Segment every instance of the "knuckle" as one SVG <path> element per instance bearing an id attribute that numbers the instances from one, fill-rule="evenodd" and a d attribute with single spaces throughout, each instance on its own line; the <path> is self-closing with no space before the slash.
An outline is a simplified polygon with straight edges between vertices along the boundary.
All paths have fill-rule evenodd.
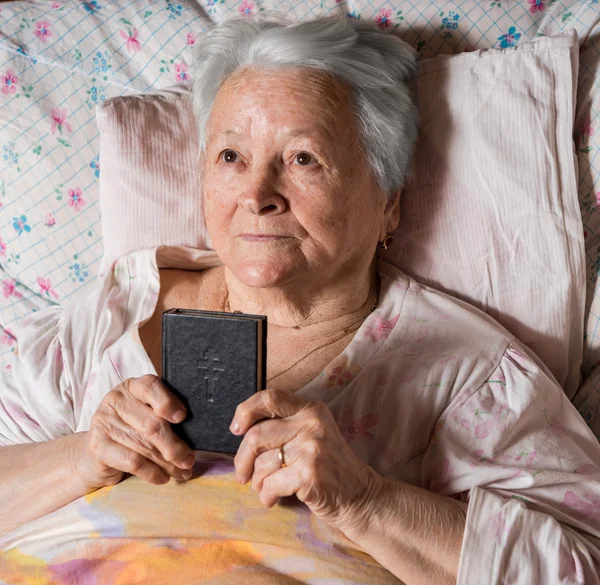
<path id="1" fill-rule="evenodd" d="M 325 403 L 321 402 L 313 402 L 310 407 L 316 417 L 323 421 L 326 418 L 330 415 L 330 409 Z"/>
<path id="2" fill-rule="evenodd" d="M 145 385 L 152 385 L 158 378 L 157 376 L 150 374 L 145 374 L 140 377 L 136 379 L 141 383 Z"/>
<path id="3" fill-rule="evenodd" d="M 129 451 L 125 457 L 128 468 L 132 470 L 133 473 L 137 475 L 143 468 L 145 463 L 145 459 L 139 454 L 133 451 Z"/>
<path id="4" fill-rule="evenodd" d="M 128 378 L 125 380 L 114 389 L 120 392 L 124 392 L 131 393 L 131 385 L 135 383 L 135 378 Z"/>
<path id="5" fill-rule="evenodd" d="M 255 451 L 259 444 L 261 440 L 261 434 L 260 425 L 255 425 L 247 432 L 244 440 L 247 442 L 248 447 L 253 451 Z"/>
<path id="6" fill-rule="evenodd" d="M 162 454 L 164 459 L 170 463 L 174 464 L 181 459 L 179 450 L 177 445 L 171 441 L 169 441 L 162 450 Z"/>
<path id="7" fill-rule="evenodd" d="M 103 403 L 108 405 L 113 406 L 119 401 L 123 399 L 123 394 L 121 390 L 121 386 L 119 386 L 114 389 L 108 392 L 103 399 Z"/>
<path id="8" fill-rule="evenodd" d="M 145 419 L 143 423 L 143 430 L 144 436 L 151 439 L 165 434 L 167 423 L 164 419 L 159 418 L 150 416 Z"/>
<path id="9" fill-rule="evenodd" d="M 238 420 L 242 420 L 245 418 L 248 408 L 245 404 L 246 403 L 241 403 L 239 404 L 238 404 L 235 411 L 234 418 L 237 418 Z"/>
<path id="10" fill-rule="evenodd" d="M 173 395 L 167 391 L 158 378 L 155 378 L 151 384 L 148 393 L 153 396 L 155 405 L 154 410 L 162 417 L 169 417 L 175 408 L 175 401 Z"/>
<path id="11" fill-rule="evenodd" d="M 309 458 L 314 461 L 322 456 L 324 449 L 323 445 L 321 440 L 314 438 L 306 441 L 304 447 L 305 451 Z"/>
<path id="12" fill-rule="evenodd" d="M 264 391 L 263 399 L 265 407 L 268 411 L 274 411 L 277 405 L 280 401 L 280 391 L 275 389 L 269 390 Z"/>

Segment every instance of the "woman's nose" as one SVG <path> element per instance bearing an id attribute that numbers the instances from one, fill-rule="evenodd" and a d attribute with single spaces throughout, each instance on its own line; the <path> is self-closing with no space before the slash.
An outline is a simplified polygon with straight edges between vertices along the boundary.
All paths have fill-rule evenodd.
<path id="1" fill-rule="evenodd" d="M 277 178 L 272 170 L 256 174 L 253 178 L 248 177 L 248 180 L 244 186 L 242 194 L 238 198 L 238 204 L 249 213 L 259 216 L 276 215 L 283 213 L 287 206 L 286 200 L 277 189 Z"/>

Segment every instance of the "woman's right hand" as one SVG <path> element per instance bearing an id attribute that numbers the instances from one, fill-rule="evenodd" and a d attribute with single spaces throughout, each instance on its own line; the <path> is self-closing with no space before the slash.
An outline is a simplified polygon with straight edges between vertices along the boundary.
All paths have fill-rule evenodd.
<path id="1" fill-rule="evenodd" d="M 178 423 L 185 419 L 185 408 L 181 401 L 165 387 L 158 376 L 146 375 L 139 378 L 127 379 L 107 394 L 101 402 L 92 419 L 89 431 L 85 432 L 75 451 L 73 464 L 75 472 L 84 483 L 87 489 L 96 489 L 104 486 L 117 484 L 125 473 L 135 475 L 150 483 L 158 485 L 167 483 L 171 477 L 183 482 L 191 477 L 194 460 L 194 453 L 187 444 L 175 435 L 169 422 Z M 177 411 L 182 411 L 176 419 Z"/>

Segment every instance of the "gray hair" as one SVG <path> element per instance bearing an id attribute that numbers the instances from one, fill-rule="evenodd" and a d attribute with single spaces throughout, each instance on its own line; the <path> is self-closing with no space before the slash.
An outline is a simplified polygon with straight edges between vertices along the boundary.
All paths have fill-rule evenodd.
<path id="1" fill-rule="evenodd" d="M 206 147 L 206 127 L 218 90 L 229 75 L 238 69 L 253 67 L 304 67 L 323 71 L 346 82 L 352 89 L 355 110 L 362 139 L 362 147 L 376 180 L 389 199 L 402 187 L 409 169 L 417 134 L 417 111 L 406 80 L 416 74 L 416 53 L 410 46 L 393 35 L 382 33 L 372 23 L 330 17 L 290 24 L 279 17 L 268 16 L 260 19 L 237 18 L 229 20 L 215 27 L 202 38 L 196 46 L 192 70 L 193 86 L 193 102 L 198 124 L 201 151 Z"/>

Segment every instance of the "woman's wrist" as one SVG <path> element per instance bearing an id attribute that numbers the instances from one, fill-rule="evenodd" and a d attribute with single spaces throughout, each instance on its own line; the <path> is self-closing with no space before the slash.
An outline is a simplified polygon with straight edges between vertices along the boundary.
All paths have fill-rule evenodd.
<path id="1" fill-rule="evenodd" d="M 376 531 L 381 522 L 381 517 L 389 516 L 394 508 L 392 503 L 397 497 L 397 487 L 398 483 L 385 478 L 369 467 L 367 484 L 367 488 L 361 498 L 355 504 L 351 510 L 337 521 L 335 525 L 347 538 L 360 545 L 360 540 Z"/>
<path id="2" fill-rule="evenodd" d="M 378 476 L 363 499 L 362 505 L 337 526 L 344 535 L 407 585 L 444 585 L 448 583 L 456 583 L 466 517 L 466 504 L 412 485 Z"/>

